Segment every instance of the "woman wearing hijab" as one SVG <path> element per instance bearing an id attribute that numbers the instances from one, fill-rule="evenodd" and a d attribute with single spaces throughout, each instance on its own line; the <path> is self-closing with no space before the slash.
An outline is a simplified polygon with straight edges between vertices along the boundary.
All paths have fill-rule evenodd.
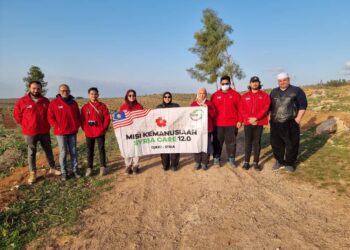
<path id="1" fill-rule="evenodd" d="M 203 152 L 198 153 L 194 154 L 195 162 L 194 169 L 197 170 L 201 169 L 206 170 L 208 169 L 208 164 L 210 156 L 213 150 L 212 140 L 213 126 L 213 120 L 216 115 L 216 111 L 215 107 L 212 103 L 212 102 L 206 99 L 207 95 L 207 92 L 205 88 L 199 88 L 197 92 L 197 96 L 196 101 L 192 102 L 191 106 L 196 106 L 207 107 L 208 109 L 208 144 L 207 153 Z"/>
<path id="2" fill-rule="evenodd" d="M 122 112 L 126 112 L 126 111 L 130 112 L 143 109 L 143 106 L 139 103 L 138 102 L 136 98 L 136 91 L 132 89 L 131 89 L 126 92 L 124 104 L 120 107 L 119 111 Z M 139 163 L 139 159 L 138 155 L 133 157 L 126 157 L 124 158 L 126 167 L 126 173 L 129 174 L 137 174 L 139 171 L 139 166 L 138 161 Z"/>
<path id="3" fill-rule="evenodd" d="M 161 154 L 161 158 L 163 169 L 166 171 L 170 169 L 170 168 L 174 171 L 178 170 L 180 155 L 179 153 L 174 153 L 176 154 Z M 156 108 L 169 108 L 180 107 L 177 103 L 173 103 L 172 100 L 172 95 L 171 93 L 167 91 L 168 92 L 163 93 L 163 99 L 162 103 L 157 106 Z"/>

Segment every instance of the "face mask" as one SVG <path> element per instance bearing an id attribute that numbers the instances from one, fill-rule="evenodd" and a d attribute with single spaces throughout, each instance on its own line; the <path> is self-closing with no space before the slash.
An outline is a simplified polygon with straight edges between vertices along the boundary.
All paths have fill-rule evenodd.
<path id="1" fill-rule="evenodd" d="M 227 91 L 230 87 L 230 85 L 222 85 L 221 88 L 223 91 Z"/>

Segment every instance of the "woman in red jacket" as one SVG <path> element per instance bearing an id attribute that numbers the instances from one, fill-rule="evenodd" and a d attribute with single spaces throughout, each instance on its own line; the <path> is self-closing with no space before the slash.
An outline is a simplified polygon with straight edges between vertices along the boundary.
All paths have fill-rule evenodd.
<path id="1" fill-rule="evenodd" d="M 131 89 L 126 92 L 124 104 L 120 107 L 119 111 L 122 112 L 128 111 L 129 112 L 143 109 L 143 106 L 139 103 L 138 102 L 136 98 L 136 91 L 132 89 Z M 137 174 L 139 171 L 139 166 L 138 161 L 139 163 L 139 158 L 138 156 L 128 157 L 127 156 L 123 159 L 125 160 L 126 169 L 126 173 L 129 174 L 133 174 L 131 173 Z"/>
<path id="2" fill-rule="evenodd" d="M 255 76 L 250 79 L 249 89 L 250 91 L 246 93 L 241 97 L 239 109 L 240 117 L 240 122 L 244 122 L 245 144 L 245 160 L 243 168 L 247 170 L 250 168 L 250 159 L 252 148 L 254 152 L 254 161 L 253 163 L 254 169 L 260 171 L 261 167 L 259 164 L 260 148 L 261 150 L 260 142 L 263 129 L 263 126 L 268 124 L 268 112 L 270 104 L 270 99 L 269 95 L 265 92 L 260 90 L 262 86 L 258 77 Z"/>
<path id="3" fill-rule="evenodd" d="M 88 150 L 87 154 L 88 160 L 88 167 L 86 171 L 86 176 L 90 176 L 92 172 L 94 153 L 95 140 L 98 144 L 100 163 L 100 176 L 106 175 L 106 163 L 105 140 L 105 135 L 108 129 L 110 121 L 110 116 L 109 111 L 106 105 L 98 100 L 99 92 L 97 88 L 93 87 L 88 89 L 89 102 L 82 107 L 81 114 L 82 129 L 83 129 L 85 133 L 87 146 Z"/>
<path id="4" fill-rule="evenodd" d="M 192 102 L 191 106 L 198 106 L 207 107 L 208 109 L 208 144 L 207 153 L 203 152 L 198 153 L 194 154 L 195 162 L 194 168 L 197 170 L 201 169 L 206 170 L 208 169 L 208 164 L 210 156 L 213 150 L 212 138 L 213 130 L 213 119 L 214 119 L 216 115 L 216 111 L 215 107 L 212 103 L 212 102 L 206 99 L 207 95 L 207 92 L 205 88 L 199 88 L 197 92 L 197 96 L 196 101 Z"/>

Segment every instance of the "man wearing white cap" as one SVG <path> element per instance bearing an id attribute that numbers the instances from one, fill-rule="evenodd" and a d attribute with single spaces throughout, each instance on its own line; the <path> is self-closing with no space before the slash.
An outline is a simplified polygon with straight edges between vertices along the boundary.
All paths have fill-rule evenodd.
<path id="1" fill-rule="evenodd" d="M 276 162 L 273 167 L 273 170 L 276 171 L 286 166 L 288 172 L 294 172 L 299 148 L 300 134 L 300 123 L 307 107 L 307 100 L 304 92 L 301 88 L 291 85 L 289 75 L 282 71 L 277 77 L 279 87 L 273 89 L 270 95 L 271 100 L 270 113 L 270 128 L 271 130 L 270 139 L 273 152 Z"/>

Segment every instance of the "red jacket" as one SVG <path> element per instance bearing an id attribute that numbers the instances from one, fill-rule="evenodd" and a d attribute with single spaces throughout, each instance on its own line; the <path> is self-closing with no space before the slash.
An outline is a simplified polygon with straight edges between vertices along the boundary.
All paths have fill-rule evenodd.
<path id="1" fill-rule="evenodd" d="M 240 94 L 236 91 L 230 88 L 226 93 L 223 93 L 221 89 L 217 91 L 212 95 L 211 100 L 215 107 L 217 112 L 217 116 L 214 120 L 214 126 L 236 126 L 238 121 L 239 121 L 239 110 Z"/>
<path id="2" fill-rule="evenodd" d="M 143 106 L 142 105 L 138 103 L 134 106 L 133 107 L 132 109 L 129 109 L 128 103 L 124 102 L 126 103 L 122 104 L 122 106 L 121 106 L 119 111 L 121 112 L 130 111 L 128 112 L 139 110 L 143 110 Z"/>
<path id="3" fill-rule="evenodd" d="M 48 120 L 50 124 L 54 129 L 55 135 L 64 135 L 75 134 L 78 132 L 80 125 L 80 113 L 78 105 L 72 96 L 69 103 L 71 104 L 66 103 L 59 95 L 53 100 L 52 100 L 49 106 L 48 113 Z"/>
<path id="4" fill-rule="evenodd" d="M 110 120 L 110 115 L 109 111 L 107 107 L 104 103 L 98 101 L 94 103 L 90 102 L 85 104 L 82 108 L 81 113 L 81 117 L 82 129 L 84 130 L 86 138 L 87 137 L 91 137 L 93 138 L 101 136 L 105 134 L 109 126 Z M 95 123 L 94 125 L 89 125 L 88 120 L 96 122 Z M 96 109 L 97 109 L 99 113 L 97 113 Z"/>
<path id="5" fill-rule="evenodd" d="M 208 133 L 213 132 L 213 121 L 217 113 L 215 107 L 211 101 L 206 100 L 205 103 L 207 105 L 208 109 Z M 197 101 L 193 101 L 195 102 L 192 102 L 191 106 L 200 106 Z"/>
<path id="6" fill-rule="evenodd" d="M 240 110 L 240 122 L 242 122 L 246 125 L 251 125 L 248 121 L 249 118 L 253 117 L 257 118 L 258 122 L 257 126 L 258 125 L 267 125 L 268 123 L 268 112 L 270 104 L 270 99 L 269 95 L 265 92 L 260 90 L 256 93 L 252 93 L 254 92 L 250 91 L 244 94 L 241 98 L 239 112 Z"/>
<path id="7" fill-rule="evenodd" d="M 23 135 L 34 136 L 40 134 L 47 134 L 50 130 L 50 126 L 47 119 L 47 112 L 50 102 L 47 98 L 43 97 L 38 98 L 38 102 L 34 102 L 31 98 L 29 94 L 28 94 L 16 101 L 14 108 L 13 115 L 17 123 L 22 126 L 22 131 Z"/>

